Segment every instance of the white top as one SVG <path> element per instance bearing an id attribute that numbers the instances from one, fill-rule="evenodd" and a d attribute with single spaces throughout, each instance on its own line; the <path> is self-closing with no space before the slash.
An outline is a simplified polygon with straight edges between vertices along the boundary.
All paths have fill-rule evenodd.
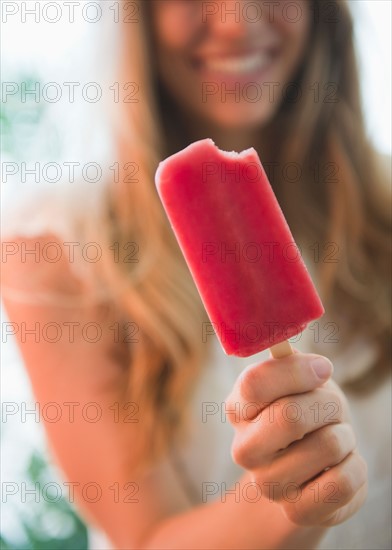
<path id="1" fill-rule="evenodd" d="M 392 547 L 391 532 L 391 384 L 390 380 L 381 388 L 364 398 L 347 395 L 350 405 L 353 425 L 357 438 L 359 451 L 367 461 L 369 468 L 369 495 L 365 504 L 355 516 L 343 524 L 329 529 L 319 548 L 324 549 L 386 549 Z M 180 452 L 193 486 L 201 487 L 202 483 L 209 480 L 221 487 L 224 482 L 227 488 L 242 476 L 243 470 L 232 463 L 230 452 L 233 430 L 221 415 L 222 408 L 219 404 L 223 403 L 239 374 L 245 366 L 262 360 L 268 356 L 268 351 L 246 358 L 226 356 L 215 336 L 209 336 L 214 340 L 210 357 L 197 386 L 192 403 L 194 423 L 189 443 Z M 6 193 L 3 197 L 3 240 L 15 235 L 36 236 L 49 232 L 73 239 L 71 230 L 67 223 L 67 213 L 70 206 L 83 216 L 86 208 L 94 210 L 99 207 L 102 188 L 92 187 L 86 184 L 76 188 L 76 184 L 56 186 L 39 184 L 34 190 L 34 185 L 20 187 L 18 201 L 15 192 Z M 325 343 L 316 350 L 334 359 L 335 370 L 334 379 L 339 383 L 348 376 L 367 367 L 372 357 L 372 350 L 359 340 L 354 347 L 335 359 L 334 344 Z M 89 546 L 91 550 L 108 549 L 112 547 L 104 535 L 91 527 Z M 299 350 L 310 351 L 315 332 L 307 328 L 295 345 Z M 319 321 L 320 332 L 328 321 L 324 318 Z"/>

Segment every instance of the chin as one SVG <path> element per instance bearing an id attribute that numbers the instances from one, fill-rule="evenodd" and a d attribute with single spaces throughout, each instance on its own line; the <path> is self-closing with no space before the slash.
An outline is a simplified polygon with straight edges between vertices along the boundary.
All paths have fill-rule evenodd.
<path id="1" fill-rule="evenodd" d="M 239 109 L 237 105 L 228 105 L 223 108 L 218 108 L 212 113 L 204 114 L 207 119 L 212 123 L 228 130 L 253 130 L 264 126 L 273 118 L 275 111 L 270 109 L 266 110 L 259 110 Z"/>

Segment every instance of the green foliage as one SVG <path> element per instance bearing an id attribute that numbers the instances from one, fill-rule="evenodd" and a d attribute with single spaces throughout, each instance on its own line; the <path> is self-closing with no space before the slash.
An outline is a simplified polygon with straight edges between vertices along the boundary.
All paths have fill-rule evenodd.
<path id="1" fill-rule="evenodd" d="M 38 100 L 32 95 L 24 92 L 23 90 L 31 90 L 38 86 L 37 90 L 42 90 L 42 84 L 39 78 L 33 75 L 20 75 L 13 83 L 18 91 L 9 94 L 1 99 L 0 124 L 1 151 L 17 161 L 28 160 L 30 150 L 34 160 L 38 160 L 37 154 L 49 153 L 51 157 L 59 155 L 61 147 L 61 140 L 58 132 L 47 116 L 50 105 L 41 99 L 38 93 Z"/>
<path id="2" fill-rule="evenodd" d="M 0 550 L 86 550 L 88 545 L 87 529 L 85 525 L 69 502 L 63 495 L 58 499 L 51 496 L 45 498 L 38 488 L 40 496 L 39 502 L 26 502 L 23 506 L 22 511 L 14 509 L 20 523 L 20 532 L 28 542 L 22 546 L 20 541 L 5 540 L 4 536 L 0 535 Z M 52 475 L 49 471 L 48 465 L 41 454 L 34 452 L 31 456 L 29 464 L 26 472 L 27 484 L 29 488 L 35 485 L 39 488 L 50 482 L 54 482 L 63 487 L 61 480 L 54 480 Z"/>

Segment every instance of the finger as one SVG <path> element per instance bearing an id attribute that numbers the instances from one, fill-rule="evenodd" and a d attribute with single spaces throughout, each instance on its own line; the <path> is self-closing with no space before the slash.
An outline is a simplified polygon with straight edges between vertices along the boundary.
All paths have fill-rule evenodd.
<path id="1" fill-rule="evenodd" d="M 366 482 L 357 492 L 351 501 L 347 504 L 338 510 L 327 520 L 321 524 L 321 525 L 330 527 L 344 522 L 356 513 L 362 506 L 366 500 L 368 493 L 368 482 Z"/>
<path id="2" fill-rule="evenodd" d="M 327 358 L 318 355 L 297 353 L 281 359 L 270 359 L 260 364 L 250 365 L 239 377 L 232 392 L 226 400 L 226 413 L 229 420 L 233 423 L 252 420 L 265 408 L 273 402 L 282 397 L 311 391 L 322 384 L 331 376 L 333 369 L 332 363 Z"/>
<path id="3" fill-rule="evenodd" d="M 279 500 L 284 497 L 286 487 L 293 485 L 299 487 L 312 480 L 327 468 L 331 468 L 345 459 L 356 447 L 356 437 L 350 424 L 329 425 L 307 435 L 300 441 L 295 442 L 282 452 L 273 462 L 267 473 L 263 472 L 263 482 L 268 482 L 275 487 L 274 500 Z"/>
<path id="4" fill-rule="evenodd" d="M 306 435 L 327 425 L 339 423 L 343 422 L 344 410 L 344 404 L 339 394 L 324 387 L 321 387 L 305 394 L 290 397 L 286 397 L 274 403 L 267 409 L 263 410 L 260 416 L 260 424 L 264 427 L 263 432 L 263 437 L 268 441 L 273 442 L 274 446 L 275 452 L 280 451 L 285 449 L 295 441 L 302 440 Z"/>
<path id="5" fill-rule="evenodd" d="M 358 498 L 358 502 L 352 502 L 351 506 L 354 510 L 364 496 L 355 497 L 362 488 L 367 482 L 367 464 L 356 450 L 347 456 L 341 463 L 333 467 L 314 480 L 304 485 L 297 493 L 286 491 L 283 508 L 285 513 L 290 520 L 299 525 L 316 525 L 325 524 L 329 521 L 339 521 L 338 511 L 350 503 L 354 498 Z M 349 511 L 349 507 L 345 509 Z"/>
<path id="6" fill-rule="evenodd" d="M 239 424 L 234 437 L 232 449 L 232 457 L 235 462 L 245 468 L 251 470 L 270 463 L 280 455 L 294 442 L 302 440 L 307 435 L 330 424 L 342 423 L 344 413 L 344 407 L 340 394 L 322 387 L 305 394 L 281 399 L 262 411 L 260 415 L 251 422 Z"/>

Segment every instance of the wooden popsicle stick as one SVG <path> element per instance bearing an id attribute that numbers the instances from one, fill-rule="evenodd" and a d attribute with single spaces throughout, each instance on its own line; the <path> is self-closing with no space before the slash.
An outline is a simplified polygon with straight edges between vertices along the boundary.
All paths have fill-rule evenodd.
<path id="1" fill-rule="evenodd" d="M 270 350 L 273 357 L 274 358 L 279 359 L 290 355 L 294 353 L 292 348 L 289 342 L 287 340 L 282 342 L 281 342 L 272 346 L 271 346 Z"/>

